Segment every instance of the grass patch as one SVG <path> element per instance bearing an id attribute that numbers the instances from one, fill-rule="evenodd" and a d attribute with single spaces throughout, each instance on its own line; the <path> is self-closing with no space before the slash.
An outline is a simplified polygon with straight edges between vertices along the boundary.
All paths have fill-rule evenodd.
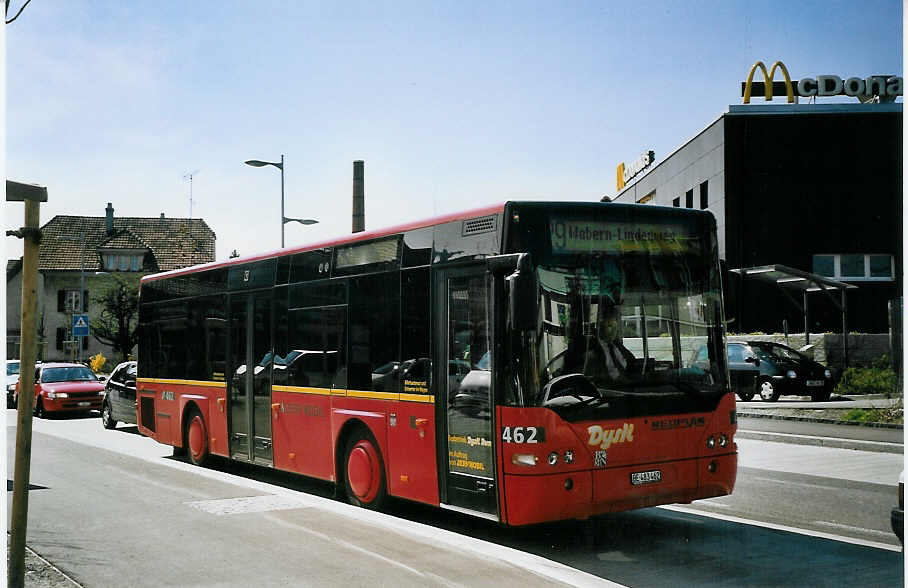
<path id="1" fill-rule="evenodd" d="M 887 408 L 854 408 L 845 413 L 842 418 L 845 421 L 867 423 L 876 423 L 903 424 L 903 407 L 901 401 L 898 404 Z"/>

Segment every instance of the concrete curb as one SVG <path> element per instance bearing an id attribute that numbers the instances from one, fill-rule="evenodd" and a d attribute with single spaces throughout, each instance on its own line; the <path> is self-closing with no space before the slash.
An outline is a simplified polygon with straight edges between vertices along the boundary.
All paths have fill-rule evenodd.
<path id="1" fill-rule="evenodd" d="M 871 423 L 852 421 L 845 421 L 830 419 L 811 417 L 805 417 L 785 415 L 766 414 L 762 414 L 758 412 L 743 412 L 739 410 L 737 413 L 737 417 L 759 418 L 796 421 L 853 426 L 860 426 L 878 428 L 903 429 L 903 425 L 888 423 Z"/>
<path id="2" fill-rule="evenodd" d="M 885 453 L 904 454 L 904 444 L 870 441 L 851 439 L 802 435 L 744 430 L 740 430 L 735 434 L 735 438 L 777 442 L 802 445 L 810 445 L 815 446 Z"/>

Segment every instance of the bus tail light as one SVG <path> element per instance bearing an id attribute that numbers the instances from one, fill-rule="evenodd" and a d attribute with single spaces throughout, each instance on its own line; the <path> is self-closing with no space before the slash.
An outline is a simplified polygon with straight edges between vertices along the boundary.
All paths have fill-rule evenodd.
<path id="1" fill-rule="evenodd" d="M 529 467 L 533 467 L 537 464 L 538 460 L 537 456 L 533 454 L 513 454 L 512 459 L 512 464 L 517 465 Z"/>

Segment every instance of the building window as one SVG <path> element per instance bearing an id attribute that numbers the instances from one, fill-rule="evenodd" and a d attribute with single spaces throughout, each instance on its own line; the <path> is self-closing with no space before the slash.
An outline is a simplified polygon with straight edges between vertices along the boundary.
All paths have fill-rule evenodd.
<path id="1" fill-rule="evenodd" d="M 864 257 L 863 255 L 851 254 L 840 255 L 840 270 L 838 275 L 844 278 L 861 278 L 865 276 Z"/>
<path id="2" fill-rule="evenodd" d="M 894 273 L 893 270 L 893 259 L 891 255 L 868 255 L 869 275 L 870 278 L 892 278 Z"/>
<path id="3" fill-rule="evenodd" d="M 855 281 L 892 281 L 894 274 L 893 256 L 886 254 L 823 254 L 813 256 L 813 272 L 820 275 L 840 280 Z"/>
<path id="4" fill-rule="evenodd" d="M 830 277 L 835 277 L 835 256 L 831 255 L 813 255 L 813 267 L 812 269 L 813 273 L 823 276 Z"/>
<path id="5" fill-rule="evenodd" d="M 676 207 L 680 207 L 680 197 L 677 197 L 673 199 L 673 206 Z"/>
<path id="6" fill-rule="evenodd" d="M 78 289 L 62 289 L 58 291 L 58 298 L 57 311 L 68 313 L 79 313 L 83 311 L 87 312 L 89 299 L 88 290 L 84 291 L 84 310 L 83 308 Z"/>
<path id="7" fill-rule="evenodd" d="M 708 208 L 708 181 L 705 181 L 700 184 L 699 188 L 700 204 L 700 209 L 703 210 Z"/>
<path id="8" fill-rule="evenodd" d="M 693 189 L 686 191 L 685 206 L 687 208 L 693 208 Z"/>
<path id="9" fill-rule="evenodd" d="M 140 271 L 142 267 L 143 255 L 120 255 L 106 252 L 103 256 L 104 269 L 108 271 Z"/>
<path id="10" fill-rule="evenodd" d="M 644 204 L 649 202 L 653 200 L 655 196 L 656 193 L 657 192 L 653 191 L 648 194 L 637 201 L 638 204 Z"/>

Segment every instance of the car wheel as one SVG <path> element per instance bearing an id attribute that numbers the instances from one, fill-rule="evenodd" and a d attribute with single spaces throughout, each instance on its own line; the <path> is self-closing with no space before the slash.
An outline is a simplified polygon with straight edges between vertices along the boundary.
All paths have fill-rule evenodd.
<path id="1" fill-rule="evenodd" d="M 101 415 L 103 425 L 105 429 L 113 429 L 117 426 L 117 421 L 113 418 L 112 413 L 111 407 L 109 401 L 105 400 L 102 406 Z"/>
<path id="2" fill-rule="evenodd" d="M 344 481 L 347 497 L 351 504 L 374 510 L 380 509 L 386 500 L 386 486 L 383 462 L 376 442 L 368 430 L 361 428 L 353 433 L 348 439 L 346 446 L 344 462 Z"/>
<path id="3" fill-rule="evenodd" d="M 738 391 L 736 392 L 741 401 L 746 402 L 750 401 L 754 398 L 754 393 L 752 392 L 744 392 Z"/>
<path id="4" fill-rule="evenodd" d="M 184 446 L 190 461 L 195 465 L 201 466 L 205 464 L 210 456 L 209 451 L 207 431 L 203 418 L 200 412 L 196 407 L 190 409 L 185 422 L 184 431 Z"/>
<path id="5" fill-rule="evenodd" d="M 761 399 L 765 402 L 774 402 L 778 400 L 780 394 L 770 379 L 764 379 L 757 382 L 757 388 Z"/>

